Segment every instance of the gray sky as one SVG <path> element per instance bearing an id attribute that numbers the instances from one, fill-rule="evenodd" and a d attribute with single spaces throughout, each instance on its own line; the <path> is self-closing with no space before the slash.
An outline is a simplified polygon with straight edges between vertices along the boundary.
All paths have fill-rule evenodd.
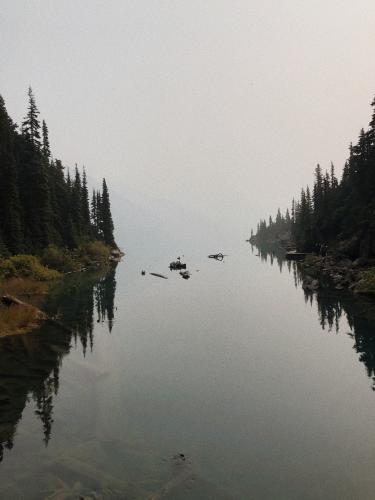
<path id="1" fill-rule="evenodd" d="M 32 85 L 42 117 L 49 124 L 53 153 L 68 165 L 85 164 L 91 177 L 106 177 L 111 188 L 147 201 L 150 196 L 167 200 L 217 220 L 246 236 L 260 217 L 275 212 L 278 206 L 284 209 L 305 184 L 312 181 L 312 173 L 317 161 L 326 168 L 332 160 L 340 171 L 347 154 L 348 144 L 370 120 L 370 103 L 375 92 L 375 1 L 370 0 L 180 0 L 0 0 L 0 91 L 14 120 L 20 123 L 25 113 L 27 86 Z"/>

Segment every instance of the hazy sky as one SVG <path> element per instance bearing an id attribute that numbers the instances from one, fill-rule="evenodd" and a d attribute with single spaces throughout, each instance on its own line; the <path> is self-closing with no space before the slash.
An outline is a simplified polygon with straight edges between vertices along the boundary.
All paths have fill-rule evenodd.
<path id="1" fill-rule="evenodd" d="M 27 86 L 32 85 L 43 119 L 49 124 L 53 153 L 68 165 L 85 164 L 91 177 L 106 177 L 110 186 L 130 196 L 136 193 L 147 201 L 150 195 L 178 203 L 188 210 L 193 209 L 234 227 L 246 236 L 259 217 L 273 213 L 279 205 L 284 209 L 305 184 L 312 181 L 312 172 L 317 162 L 328 168 L 331 159 L 341 171 L 349 142 L 357 138 L 360 128 L 369 124 L 371 110 L 369 105 L 375 92 L 375 0 L 131 0 L 0 0 L 0 90 L 11 116 L 19 123 L 25 115 Z"/>

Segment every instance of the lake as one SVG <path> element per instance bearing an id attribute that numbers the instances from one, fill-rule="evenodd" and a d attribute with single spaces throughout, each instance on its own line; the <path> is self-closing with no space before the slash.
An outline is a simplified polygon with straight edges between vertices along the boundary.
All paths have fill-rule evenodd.
<path id="1" fill-rule="evenodd" d="M 285 499 L 373 499 L 375 488 L 375 379 L 375 302 L 330 290 L 307 296 L 302 290 L 296 265 L 262 253 L 239 241 L 227 248 L 188 249 L 182 259 L 187 262 L 192 278 L 185 280 L 167 265 L 178 256 L 172 247 L 169 255 L 152 257 L 152 251 L 127 255 L 111 272 L 85 272 L 67 278 L 46 301 L 45 309 L 59 319 L 56 326 L 47 325 L 31 334 L 0 339 L 0 498 L 9 499 Z M 221 251 L 229 255 L 221 262 L 209 259 L 206 254 Z M 167 275 L 168 280 L 149 275 L 149 271 Z"/>

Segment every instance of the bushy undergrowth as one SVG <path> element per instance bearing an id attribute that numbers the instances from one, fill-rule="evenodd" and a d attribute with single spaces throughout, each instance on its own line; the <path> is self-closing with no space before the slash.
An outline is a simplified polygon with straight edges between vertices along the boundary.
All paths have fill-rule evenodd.
<path id="1" fill-rule="evenodd" d="M 59 277 L 61 273 L 65 273 L 73 271 L 77 271 L 84 267 L 94 264 L 102 264 L 110 261 L 111 252 L 111 248 L 101 241 L 93 241 L 82 244 L 78 249 L 72 251 L 52 245 L 48 246 L 43 252 L 39 258 L 35 256 L 23 254 L 15 255 L 10 257 L 0 256 L 0 279 L 16 277 L 17 278 L 28 278 L 39 281 L 47 281 Z"/>
<path id="2" fill-rule="evenodd" d="M 74 260 L 71 253 L 66 249 L 57 247 L 53 245 L 49 245 L 44 251 L 41 257 L 41 263 L 45 266 L 49 268 L 54 269 L 60 272 L 67 272 L 72 271 L 77 268 L 77 264 Z"/>
<path id="3" fill-rule="evenodd" d="M 95 262 L 102 263 L 108 261 L 110 256 L 111 251 L 109 247 L 102 242 L 103 241 L 92 241 L 85 244 L 81 245 L 78 251 L 79 258 L 86 264 L 94 263 Z"/>
<path id="4" fill-rule="evenodd" d="M 0 273 L 3 278 L 22 277 L 33 279 L 39 281 L 46 281 L 58 278 L 61 274 L 54 269 L 50 269 L 42 265 L 40 261 L 36 256 L 20 254 L 8 258 L 0 260 Z"/>

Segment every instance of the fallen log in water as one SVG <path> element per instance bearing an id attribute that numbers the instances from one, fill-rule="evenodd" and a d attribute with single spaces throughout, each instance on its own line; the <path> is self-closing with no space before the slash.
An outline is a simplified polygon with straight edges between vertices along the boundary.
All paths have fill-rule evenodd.
<path id="1" fill-rule="evenodd" d="M 169 279 L 165 276 L 157 273 L 150 272 L 152 273 L 148 273 L 151 275 L 165 279 Z"/>

